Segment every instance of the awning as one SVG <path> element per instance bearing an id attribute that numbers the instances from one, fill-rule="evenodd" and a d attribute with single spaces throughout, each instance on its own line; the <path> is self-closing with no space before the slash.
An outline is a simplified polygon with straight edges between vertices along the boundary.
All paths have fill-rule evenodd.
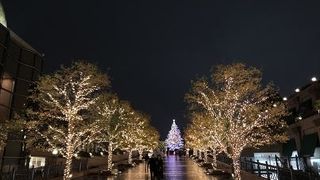
<path id="1" fill-rule="evenodd" d="M 286 157 L 291 157 L 293 151 L 297 150 L 296 146 L 295 139 L 291 139 L 286 142 L 287 143 L 282 144 L 282 155 Z"/>
<path id="2" fill-rule="evenodd" d="M 318 135 L 317 133 L 312 133 L 314 134 L 304 135 L 302 141 L 301 152 L 302 156 L 312 156 L 314 155 L 314 151 L 317 146 L 319 146 L 319 142 Z"/>

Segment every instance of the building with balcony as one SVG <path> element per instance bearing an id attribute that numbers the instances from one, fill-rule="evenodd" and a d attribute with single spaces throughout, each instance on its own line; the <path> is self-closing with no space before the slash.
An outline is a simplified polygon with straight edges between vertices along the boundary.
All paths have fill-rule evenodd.
<path id="1" fill-rule="evenodd" d="M 320 171 L 320 145 L 319 141 L 320 133 L 320 115 L 318 109 L 314 107 L 320 102 L 320 81 L 313 77 L 311 82 L 300 88 L 295 89 L 293 94 L 288 97 L 283 97 L 283 99 L 287 105 L 288 110 L 290 114 L 286 119 L 287 123 L 289 127 L 288 131 L 289 139 L 286 143 L 280 144 L 274 144 L 265 146 L 258 149 L 253 149 L 249 148 L 244 150 L 242 154 L 243 157 L 249 157 L 254 160 L 258 160 L 261 162 L 267 162 L 271 165 L 283 166 L 280 161 L 282 160 L 289 166 L 296 170 L 305 170 L 306 168 L 310 168 L 319 173 Z M 279 157 L 278 163 L 275 157 Z"/>
<path id="2" fill-rule="evenodd" d="M 305 163 L 310 167 L 314 167 L 320 173 L 320 146 L 319 142 L 320 132 L 320 115 L 316 105 L 320 100 L 320 82 L 314 77 L 310 83 L 300 88 L 295 89 L 295 93 L 288 97 L 283 99 L 287 102 L 287 105 L 290 115 L 287 119 L 287 122 L 289 126 L 289 141 L 282 146 L 282 156 L 293 157 L 297 156 L 305 159 Z"/>

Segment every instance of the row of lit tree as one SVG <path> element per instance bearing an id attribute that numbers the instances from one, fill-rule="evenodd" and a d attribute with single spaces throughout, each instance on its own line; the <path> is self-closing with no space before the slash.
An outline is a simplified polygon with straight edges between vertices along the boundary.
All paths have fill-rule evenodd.
<path id="1" fill-rule="evenodd" d="M 287 140 L 287 136 L 286 132 L 287 126 L 286 122 L 283 120 L 287 114 L 286 108 L 282 100 L 271 83 L 265 87 L 261 84 L 262 74 L 257 68 L 245 66 L 244 64 L 237 63 L 229 65 L 221 65 L 217 67 L 209 78 L 202 78 L 192 82 L 192 89 L 186 94 L 186 99 L 189 104 L 191 122 L 185 132 L 185 136 L 186 146 L 195 150 L 205 153 L 205 158 L 207 158 L 206 152 L 210 149 L 213 153 L 213 164 L 217 168 L 216 155 L 223 152 L 233 160 L 234 177 L 238 180 L 241 179 L 240 168 L 240 156 L 243 149 L 251 147 L 256 148 L 268 144 L 279 142 L 283 142 Z"/>
<path id="2" fill-rule="evenodd" d="M 115 94 L 110 91 L 110 81 L 107 75 L 99 71 L 95 65 L 84 62 L 75 62 L 69 67 L 64 67 L 52 74 L 48 75 L 43 75 L 35 85 L 28 100 L 26 112 L 18 115 L 19 122 L 24 122 L 23 127 L 26 137 L 28 147 L 36 147 L 51 152 L 58 153 L 66 159 L 64 171 L 64 179 L 71 179 L 72 175 L 71 171 L 73 158 L 77 157 L 78 153 L 85 150 L 86 147 L 93 145 L 108 152 L 107 170 L 112 171 L 112 152 L 116 149 L 125 150 L 129 152 L 128 162 L 132 164 L 132 151 L 139 151 L 141 159 L 143 150 L 150 150 L 155 148 L 158 144 L 159 136 L 157 131 L 150 124 L 150 116 L 133 109 L 129 102 L 120 100 Z"/>

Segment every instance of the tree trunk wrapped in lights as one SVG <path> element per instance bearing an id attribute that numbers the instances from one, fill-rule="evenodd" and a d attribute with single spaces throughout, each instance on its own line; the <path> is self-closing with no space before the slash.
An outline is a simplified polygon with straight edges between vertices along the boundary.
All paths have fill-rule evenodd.
<path id="1" fill-rule="evenodd" d="M 139 156 L 139 160 L 142 160 L 143 158 L 143 149 L 141 148 L 138 149 Z"/>
<path id="2" fill-rule="evenodd" d="M 121 134 L 126 131 L 125 126 L 126 120 L 127 122 L 127 117 L 129 105 L 127 102 L 120 101 L 115 95 L 105 93 L 101 95 L 98 102 L 96 107 L 94 107 L 94 111 L 99 121 L 99 127 L 101 128 L 99 137 L 95 143 L 102 149 L 107 149 L 108 153 L 107 170 L 111 172 L 113 164 L 112 161 L 113 154 L 113 150 L 120 147 L 121 141 Z M 102 144 L 107 142 L 107 148 Z"/>
<path id="3" fill-rule="evenodd" d="M 112 170 L 113 164 L 112 160 L 113 156 L 113 145 L 112 141 L 109 141 L 108 146 L 108 157 L 107 166 L 107 170 L 111 172 Z"/>
<path id="4" fill-rule="evenodd" d="M 28 106 L 32 107 L 28 111 L 28 115 L 29 121 L 27 125 L 29 132 L 29 144 L 38 146 L 48 151 L 58 151 L 66 160 L 64 172 L 64 179 L 71 179 L 72 175 L 71 169 L 72 165 L 72 158 L 86 145 L 92 143 L 96 138 L 99 133 L 98 121 L 90 117 L 90 108 L 95 104 L 98 99 L 97 94 L 110 84 L 106 75 L 99 72 L 96 66 L 88 63 L 80 62 L 74 62 L 70 68 L 63 67 L 54 74 L 42 76 L 37 83 L 33 92 L 29 99 Z"/>
<path id="5" fill-rule="evenodd" d="M 231 65 L 219 65 L 213 75 L 210 83 L 205 79 L 201 79 L 193 83 L 191 90 L 186 97 L 191 106 L 190 109 L 196 112 L 203 112 L 216 127 L 210 128 L 218 134 L 217 139 L 222 149 L 233 161 L 235 179 L 241 179 L 240 170 L 240 156 L 243 149 L 250 147 L 256 147 L 277 142 L 283 142 L 287 140 L 286 130 L 287 128 L 286 122 L 282 120 L 287 114 L 285 106 L 278 94 L 270 84 L 264 88 L 261 84 L 261 72 L 255 68 L 247 67 L 242 64 L 233 64 Z"/>
<path id="6" fill-rule="evenodd" d="M 158 145 L 159 137 L 158 133 L 157 132 L 150 124 L 150 118 L 148 115 L 132 110 L 128 115 L 128 119 L 125 124 L 125 129 L 127 129 L 124 134 L 123 132 L 122 135 L 122 146 L 123 148 L 128 150 L 129 152 L 129 156 L 133 156 L 131 151 L 137 150 L 141 150 L 140 155 L 141 156 L 144 149 L 147 149 L 154 148 Z M 131 157 L 128 159 L 128 163 L 132 164 Z"/>
<path id="7" fill-rule="evenodd" d="M 134 150 L 130 149 L 128 151 L 128 164 L 132 164 L 132 157 L 133 151 Z"/>
<path id="8" fill-rule="evenodd" d="M 100 148 L 105 149 L 101 144 L 104 143 L 108 143 L 108 159 L 107 170 L 110 171 L 112 170 L 112 151 L 117 148 L 129 150 L 130 158 L 128 158 L 129 163 L 131 163 L 131 155 L 133 150 L 138 150 L 142 151 L 147 148 L 151 147 L 152 145 L 157 144 L 158 138 L 156 130 L 149 125 L 149 120 L 147 116 L 141 113 L 135 112 L 129 103 L 125 101 L 120 101 L 115 95 L 109 94 L 104 94 L 99 97 L 98 105 L 94 108 L 97 115 L 97 119 L 99 119 L 99 125 L 101 129 L 100 135 L 98 139 L 95 143 L 99 145 Z"/>
<path id="9" fill-rule="evenodd" d="M 210 121 L 210 119 L 202 113 L 196 112 L 198 113 L 192 113 L 191 116 L 192 121 L 191 122 L 185 132 L 186 146 L 192 148 L 200 150 L 204 152 L 204 158 L 205 162 L 208 162 L 207 153 L 208 150 L 214 150 L 212 156 L 213 154 L 213 161 L 214 169 L 216 166 L 216 157 L 217 153 L 215 152 L 221 152 L 222 146 L 220 141 L 219 140 L 219 134 L 217 134 L 217 125 L 213 123 L 215 122 Z M 201 156 L 202 154 L 201 152 L 199 158 L 203 159 L 202 158 Z"/>

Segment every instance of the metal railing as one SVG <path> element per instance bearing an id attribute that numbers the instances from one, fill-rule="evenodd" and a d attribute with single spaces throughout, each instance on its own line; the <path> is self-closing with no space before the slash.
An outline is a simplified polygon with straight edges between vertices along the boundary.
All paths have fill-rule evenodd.
<path id="1" fill-rule="evenodd" d="M 58 164 L 56 165 L 49 165 L 41 167 L 34 168 L 34 167 L 30 168 L 24 167 L 26 166 L 20 167 L 15 167 L 9 168 L 9 170 L 5 172 L 1 172 L 0 175 L 0 179 L 3 180 L 44 180 L 56 177 L 60 177 L 63 176 L 64 165 L 62 164 Z M 88 169 L 86 160 L 77 160 L 79 161 L 74 161 L 73 164 L 72 171 L 74 172 L 78 172 L 85 171 Z"/>
<path id="2" fill-rule="evenodd" d="M 250 159 L 246 158 L 242 158 L 241 161 L 241 166 L 242 170 L 253 173 L 260 177 L 263 177 L 269 180 L 319 180 L 320 178 L 318 174 L 314 172 L 310 169 L 303 170 L 299 169 L 298 170 L 294 170 L 290 164 L 287 164 L 278 157 L 276 155 L 275 159 L 277 164 L 273 165 L 269 164 L 268 161 L 263 162 L 259 162 L 259 160 L 255 161 L 250 158 Z"/>

